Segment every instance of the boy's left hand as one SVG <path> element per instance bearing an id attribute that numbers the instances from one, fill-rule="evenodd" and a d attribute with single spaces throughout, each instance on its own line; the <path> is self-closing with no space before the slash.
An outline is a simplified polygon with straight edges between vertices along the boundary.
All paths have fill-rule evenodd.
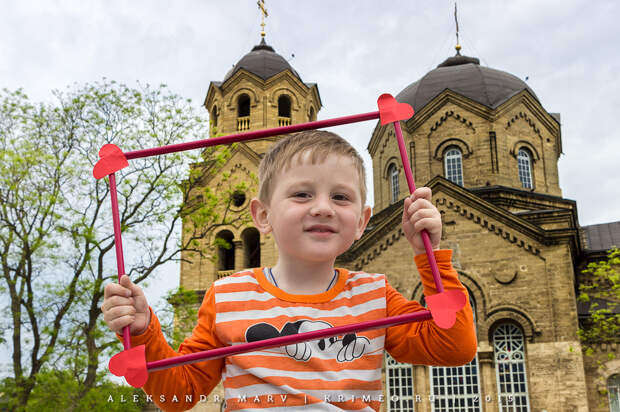
<path id="1" fill-rule="evenodd" d="M 404 201 L 403 220 L 402 218 L 403 230 L 407 239 L 410 243 L 416 255 L 426 253 L 420 232 L 425 228 L 428 232 L 433 249 L 438 251 L 440 243 L 442 227 L 441 216 L 436 207 L 431 203 L 432 193 L 429 187 L 422 187 L 415 190 L 415 192 Z"/>

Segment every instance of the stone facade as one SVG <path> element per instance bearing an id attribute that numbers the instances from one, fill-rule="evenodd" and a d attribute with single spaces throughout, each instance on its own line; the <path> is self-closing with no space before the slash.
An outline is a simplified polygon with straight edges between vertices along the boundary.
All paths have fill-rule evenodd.
<path id="1" fill-rule="evenodd" d="M 579 323 L 576 302 L 577 272 L 585 247 L 579 228 L 575 201 L 562 198 L 557 163 L 562 150 L 559 118 L 547 112 L 534 95 L 524 89 L 493 109 L 446 89 L 402 126 L 416 183 L 433 189 L 433 200 L 443 217 L 442 248 L 453 249 L 453 263 L 474 304 L 479 345 L 476 361 L 479 400 L 480 411 L 499 412 L 498 355 L 494 335 L 502 325 L 511 325 L 522 337 L 523 372 L 529 408 L 520 410 L 556 412 L 609 410 L 602 382 L 613 373 L 620 371 L 620 360 L 606 361 L 605 373 L 597 367 L 596 358 L 584 358 L 576 333 Z M 367 145 L 372 161 L 374 204 L 373 216 L 363 237 L 338 259 L 337 265 L 357 270 L 385 273 L 390 283 L 408 299 L 422 300 L 422 289 L 409 244 L 401 233 L 402 200 L 409 194 L 392 127 L 377 125 Z M 278 99 L 284 94 L 290 100 L 290 124 L 314 120 L 321 106 L 317 85 L 307 85 L 288 69 L 266 80 L 246 70 L 239 70 L 222 84 L 211 82 L 204 106 L 211 113 L 213 133 L 228 134 L 283 125 Z M 181 286 L 203 292 L 219 277 L 247 267 L 251 236 L 258 237 L 251 248 L 259 247 L 259 266 L 271 266 L 277 261 L 277 249 L 272 237 L 249 231 L 252 224 L 246 223 L 219 229 L 204 240 L 207 247 L 222 230 L 229 231 L 234 247 L 234 265 L 224 268 L 210 260 L 188 255 L 181 268 Z M 228 162 L 204 184 L 216 190 L 231 182 L 242 181 L 251 182 L 244 200 L 233 213 L 247 212 L 248 201 L 256 194 L 255 174 L 262 155 L 277 138 L 239 143 Z M 431 368 L 420 365 L 410 365 L 415 411 L 430 412 L 432 388 Z M 446 179 L 445 164 L 446 150 L 457 147 L 461 152 L 463 186 Z M 524 189 L 518 174 L 518 151 L 523 147 L 531 154 L 532 188 Z M 212 400 L 215 395 L 223 397 L 221 384 L 196 411 L 220 411 L 220 405 Z M 392 164 L 398 169 L 397 200 L 393 198 Z M 239 101 L 249 96 L 249 116 L 241 116 Z M 383 409 L 388 410 L 390 405 L 388 392 Z M 211 254 L 219 252 L 211 246 Z"/>

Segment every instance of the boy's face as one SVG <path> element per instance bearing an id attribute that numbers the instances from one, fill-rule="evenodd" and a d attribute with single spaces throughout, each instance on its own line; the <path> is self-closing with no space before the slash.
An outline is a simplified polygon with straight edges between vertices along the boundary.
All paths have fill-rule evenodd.
<path id="1" fill-rule="evenodd" d="M 313 263 L 332 261 L 339 255 L 349 249 L 353 242 L 361 237 L 370 217 L 371 211 L 370 207 L 362 205 L 359 176 L 352 159 L 341 155 L 328 155 L 322 163 L 310 164 L 309 153 L 305 153 L 292 159 L 290 168 L 276 173 L 270 201 L 268 206 L 257 199 L 252 200 L 251 209 L 255 225 L 263 233 L 272 232 L 278 246 L 280 259 L 295 259 Z"/>

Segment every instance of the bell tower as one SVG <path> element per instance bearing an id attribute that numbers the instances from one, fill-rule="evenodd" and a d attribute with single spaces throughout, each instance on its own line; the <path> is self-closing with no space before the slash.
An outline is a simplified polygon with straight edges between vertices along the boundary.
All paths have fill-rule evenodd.
<path id="1" fill-rule="evenodd" d="M 223 80 L 210 82 L 204 105 L 210 116 L 210 136 L 234 133 L 283 126 L 316 120 L 316 116 L 321 107 L 321 102 L 317 85 L 313 83 L 304 83 L 299 75 L 287 61 L 280 55 L 262 37 L 260 43 L 253 47 L 251 51 L 240 59 L 225 76 Z M 264 153 L 275 139 L 270 139 L 246 143 L 259 153 Z"/>
<path id="2" fill-rule="evenodd" d="M 210 136 L 234 133 L 283 126 L 316 120 L 316 116 L 321 107 L 321 102 L 317 85 L 313 83 L 304 83 L 299 75 L 284 57 L 275 52 L 274 48 L 266 43 L 265 20 L 268 14 L 263 0 L 258 3 L 261 13 L 261 42 L 240 59 L 224 77 L 222 81 L 211 81 L 203 104 L 210 115 Z M 249 146 L 258 153 L 263 154 L 275 139 L 249 142 Z"/>
<path id="3" fill-rule="evenodd" d="M 262 235 L 253 227 L 249 212 L 249 201 L 257 195 L 257 184 L 258 166 L 263 155 L 280 136 L 236 143 L 225 163 L 219 164 L 210 158 L 192 166 L 201 176 L 201 187 L 196 189 L 190 202 L 207 204 L 211 195 L 211 200 L 222 195 L 231 197 L 226 211 L 218 209 L 219 216 L 240 217 L 229 224 L 218 224 L 200 241 L 204 256 L 189 252 L 184 254 L 181 266 L 181 285 L 187 289 L 203 291 L 209 288 L 213 281 L 246 268 L 273 265 L 277 260 L 277 250 L 273 238 L 269 235 Z M 204 102 L 210 120 L 209 137 L 213 137 L 307 122 L 315 120 L 322 105 L 317 84 L 303 82 L 296 70 L 265 41 L 264 18 L 268 16 L 263 1 L 258 1 L 263 16 L 261 40 L 231 68 L 221 81 L 211 81 Z M 183 220 L 183 237 L 195 229 L 195 224 L 189 216 Z"/>

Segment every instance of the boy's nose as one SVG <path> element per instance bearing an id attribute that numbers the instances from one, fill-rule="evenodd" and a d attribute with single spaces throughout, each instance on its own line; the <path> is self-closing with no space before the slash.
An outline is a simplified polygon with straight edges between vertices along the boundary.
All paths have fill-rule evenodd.
<path id="1" fill-rule="evenodd" d="M 333 216 L 334 212 L 329 200 L 323 197 L 317 197 L 310 210 L 310 214 L 313 216 Z"/>

